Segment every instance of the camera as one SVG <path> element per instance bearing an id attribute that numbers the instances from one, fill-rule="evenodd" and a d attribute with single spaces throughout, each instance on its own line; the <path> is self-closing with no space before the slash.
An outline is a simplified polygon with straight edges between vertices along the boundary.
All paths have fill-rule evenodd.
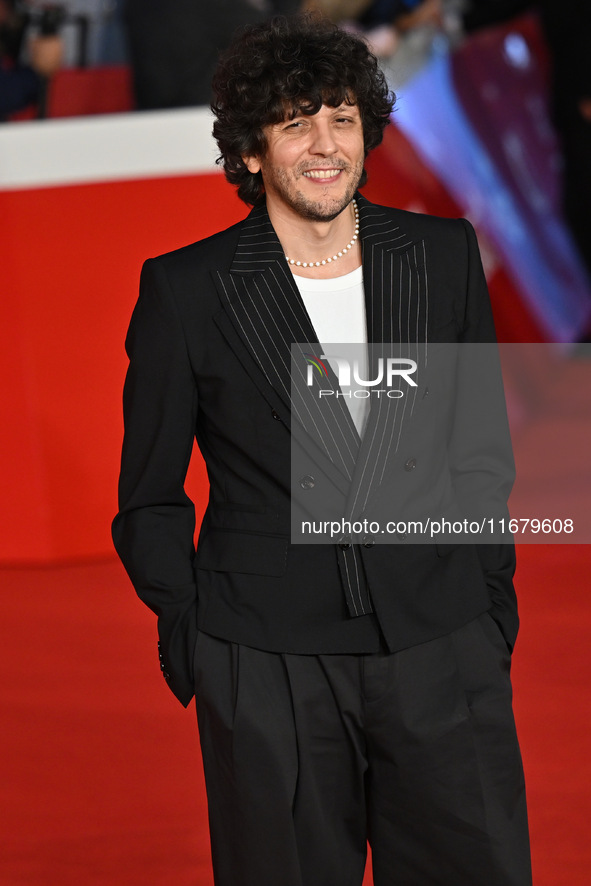
<path id="1" fill-rule="evenodd" d="M 64 6 L 50 4 L 43 6 L 37 19 L 40 36 L 56 36 L 66 17 L 66 11 Z"/>

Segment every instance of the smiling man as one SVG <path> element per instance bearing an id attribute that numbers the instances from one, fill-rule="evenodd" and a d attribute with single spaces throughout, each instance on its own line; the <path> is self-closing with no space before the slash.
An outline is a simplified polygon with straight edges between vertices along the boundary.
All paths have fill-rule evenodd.
<path id="1" fill-rule="evenodd" d="M 314 113 L 306 112 L 306 106 L 291 108 L 287 119 L 265 128 L 266 149 L 264 155 L 243 157 L 247 170 L 254 175 L 260 173 L 264 182 L 267 207 L 271 220 L 282 242 L 299 243 L 302 237 L 311 239 L 314 246 L 310 245 L 318 254 L 327 252 L 329 236 L 333 239 L 350 227 L 352 213 L 341 217 L 343 210 L 350 206 L 360 181 L 365 157 L 362 120 L 359 109 L 353 98 L 336 107 L 323 105 Z M 309 222 L 326 223 L 312 228 Z"/>
<path id="2" fill-rule="evenodd" d="M 506 544 L 407 544 L 402 533 L 385 545 L 368 536 L 347 536 L 318 545 L 294 543 L 291 533 L 292 506 L 311 516 L 329 500 L 334 513 L 363 518 L 363 507 L 396 488 L 416 502 L 434 493 L 429 463 L 437 459 L 448 496 L 460 498 L 468 474 L 481 497 L 505 504 L 512 483 L 512 460 L 499 450 L 480 452 L 491 436 L 486 416 L 468 444 L 453 431 L 452 398 L 442 396 L 438 377 L 412 385 L 423 403 L 395 435 L 397 410 L 343 397 L 325 414 L 304 391 L 301 410 L 291 408 L 290 350 L 294 343 L 355 343 L 367 360 L 368 344 L 428 348 L 434 343 L 494 343 L 494 326 L 474 232 L 466 221 L 438 219 L 373 205 L 360 195 L 366 155 L 381 141 L 394 101 L 364 42 L 317 18 L 303 16 L 245 30 L 222 57 L 214 81 L 214 130 L 227 178 L 253 209 L 243 222 L 206 240 L 146 262 L 126 344 L 130 361 L 124 396 L 125 436 L 114 542 L 139 595 L 158 616 L 160 667 L 171 689 L 185 706 L 195 693 L 208 796 L 213 861 L 216 886 L 360 886 L 370 840 L 375 886 L 527 886 L 531 881 L 523 774 L 511 708 L 510 657 L 517 632 L 513 547 Z M 182 488 L 195 436 L 207 466 L 211 492 L 196 551 L 193 546 L 194 508 Z M 480 377 L 457 394 L 469 412 L 487 393 Z"/>

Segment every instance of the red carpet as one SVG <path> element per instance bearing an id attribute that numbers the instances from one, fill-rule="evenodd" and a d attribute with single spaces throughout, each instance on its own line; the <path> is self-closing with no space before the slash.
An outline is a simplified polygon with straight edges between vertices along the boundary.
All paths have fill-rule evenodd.
<path id="1" fill-rule="evenodd" d="M 0 863 L 1 886 L 93 886 L 211 886 L 211 878 L 204 793 L 193 708 L 183 712 L 159 676 L 152 615 L 137 601 L 121 567 L 114 561 L 92 564 L 0 570 L 4 605 L 2 708 L 3 769 L 0 823 L 4 846 Z M 591 550 L 582 546 L 521 546 L 519 553 L 518 581 L 523 626 L 514 662 L 515 702 L 528 782 L 536 886 L 587 886 L 591 866 L 588 825 L 591 815 L 589 747 L 591 743 L 587 702 L 591 664 L 588 636 L 591 623 L 591 599 L 587 589 Z"/>

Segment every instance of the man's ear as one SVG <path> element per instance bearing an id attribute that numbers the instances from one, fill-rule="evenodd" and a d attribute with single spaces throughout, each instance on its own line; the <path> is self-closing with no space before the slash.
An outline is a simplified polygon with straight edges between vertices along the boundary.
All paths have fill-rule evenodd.
<path id="1" fill-rule="evenodd" d="M 242 160 L 249 171 L 253 174 L 258 173 L 261 169 L 261 163 L 259 158 L 254 156 L 242 156 Z"/>

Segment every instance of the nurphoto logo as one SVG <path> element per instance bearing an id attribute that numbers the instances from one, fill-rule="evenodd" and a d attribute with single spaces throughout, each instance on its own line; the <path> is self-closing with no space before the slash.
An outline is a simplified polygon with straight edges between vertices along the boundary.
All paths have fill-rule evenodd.
<path id="1" fill-rule="evenodd" d="M 306 385 L 311 388 L 315 382 L 322 384 L 330 383 L 330 377 L 326 363 L 328 362 L 336 377 L 341 391 L 360 399 L 367 398 L 372 394 L 383 395 L 395 399 L 403 398 L 405 391 L 393 385 L 404 382 L 411 387 L 417 387 L 417 382 L 411 377 L 417 370 L 417 362 L 409 358 L 380 357 L 377 362 L 375 378 L 363 378 L 359 359 L 350 360 L 341 356 L 320 354 L 319 358 L 317 355 L 305 353 L 307 365 Z M 340 392 L 330 388 L 320 388 L 319 397 L 334 395 L 339 396 Z"/>

